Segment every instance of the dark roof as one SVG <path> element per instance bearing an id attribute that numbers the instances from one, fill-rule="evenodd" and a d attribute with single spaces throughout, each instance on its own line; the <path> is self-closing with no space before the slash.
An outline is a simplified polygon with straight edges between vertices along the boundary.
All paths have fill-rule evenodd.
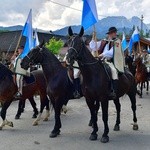
<path id="1" fill-rule="evenodd" d="M 2 51 L 6 51 L 10 50 L 8 51 L 13 52 L 15 49 L 17 45 L 19 38 L 21 34 L 21 30 L 19 31 L 11 31 L 1 32 L 0 35 L 0 49 L 1 53 Z M 38 37 L 40 42 L 42 42 L 44 40 L 46 42 L 48 42 L 50 38 L 54 37 L 58 39 L 62 39 L 64 42 L 66 39 L 66 37 L 65 36 L 55 35 L 48 33 L 46 33 L 38 32 Z M 24 37 L 22 37 L 19 45 L 24 46 L 25 44 L 25 42 L 26 38 Z"/>

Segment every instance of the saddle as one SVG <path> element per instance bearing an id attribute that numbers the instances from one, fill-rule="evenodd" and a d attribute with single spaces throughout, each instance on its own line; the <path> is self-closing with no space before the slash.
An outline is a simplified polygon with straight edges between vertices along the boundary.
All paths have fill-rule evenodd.
<path id="1" fill-rule="evenodd" d="M 35 83 L 36 81 L 36 80 L 33 74 L 31 72 L 30 76 L 23 76 L 23 86 L 24 86 Z"/>

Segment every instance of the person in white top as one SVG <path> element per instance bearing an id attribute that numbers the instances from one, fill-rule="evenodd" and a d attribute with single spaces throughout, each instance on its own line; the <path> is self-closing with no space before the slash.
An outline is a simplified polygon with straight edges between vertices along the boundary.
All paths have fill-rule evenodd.
<path id="1" fill-rule="evenodd" d="M 109 39 L 96 42 L 93 38 L 91 41 L 89 44 L 89 45 L 91 49 L 91 51 L 97 51 L 98 49 L 99 57 L 99 58 L 104 59 L 106 63 L 110 66 L 112 75 L 112 80 L 113 78 L 112 83 L 113 87 L 112 92 L 110 96 L 115 97 L 116 97 L 117 90 L 118 84 L 118 72 L 113 63 L 114 47 L 114 42 L 113 42 L 116 38 L 117 40 L 117 29 L 115 27 L 112 27 L 108 29 L 110 30 L 106 33 L 108 36 L 108 38 Z"/>
<path id="2" fill-rule="evenodd" d="M 26 75 L 27 71 L 23 69 L 21 68 L 19 63 L 21 62 L 21 58 L 20 57 L 23 51 L 24 47 L 25 46 L 19 46 L 17 52 L 18 53 L 14 55 L 11 59 L 11 63 L 13 63 L 14 68 L 14 72 L 16 75 L 16 81 L 18 89 L 18 91 L 16 95 L 16 98 L 20 98 L 22 95 L 23 80 L 23 75 Z M 23 70 L 23 74 L 22 71 L 22 69 Z M 19 65 L 19 69 L 18 67 Z"/>

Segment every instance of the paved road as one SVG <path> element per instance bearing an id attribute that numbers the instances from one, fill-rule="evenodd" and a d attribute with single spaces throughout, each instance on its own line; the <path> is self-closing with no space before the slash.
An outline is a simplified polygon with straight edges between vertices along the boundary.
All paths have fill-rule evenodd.
<path id="1" fill-rule="evenodd" d="M 7 116 L 8 120 L 14 121 L 14 128 L 6 127 L 0 132 L 0 150 L 61 150 L 134 150 L 132 149 L 139 150 L 150 150 L 150 96 L 144 94 L 144 98 L 142 99 L 137 98 L 137 109 L 138 107 L 137 114 L 138 118 L 139 130 L 134 132 L 131 125 L 132 121 L 132 112 L 130 108 L 130 104 L 129 100 L 127 96 L 121 98 L 122 109 L 121 118 L 122 121 L 121 126 L 121 131 L 117 132 L 113 131 L 113 127 L 115 123 L 115 112 L 114 105 L 112 101 L 110 103 L 109 112 L 110 142 L 106 144 L 101 143 L 100 140 L 102 134 L 103 128 L 103 124 L 101 120 L 101 110 L 99 113 L 99 139 L 96 141 L 91 141 L 88 139 L 91 131 L 91 128 L 87 126 L 89 119 L 89 111 L 87 107 L 84 99 L 78 100 L 70 101 L 68 105 L 69 110 L 67 114 L 61 116 L 62 120 L 62 124 L 61 135 L 54 139 L 50 139 L 49 136 L 50 131 L 53 129 L 54 121 L 54 117 L 52 113 L 49 122 L 40 122 L 40 125 L 36 127 L 32 126 L 33 119 L 31 119 L 32 113 L 31 107 L 28 102 L 26 106 L 25 112 L 22 116 L 21 120 L 15 120 L 14 117 L 16 112 L 17 106 L 17 102 L 14 102 L 10 107 L 8 111 Z M 38 104 L 40 102 L 37 100 Z"/>

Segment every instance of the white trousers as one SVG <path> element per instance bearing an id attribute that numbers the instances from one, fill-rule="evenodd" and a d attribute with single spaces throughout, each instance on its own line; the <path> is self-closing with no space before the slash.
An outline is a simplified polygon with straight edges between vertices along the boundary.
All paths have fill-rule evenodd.
<path id="1" fill-rule="evenodd" d="M 16 80 L 18 88 L 18 92 L 20 92 L 22 94 L 23 80 L 23 75 L 21 75 L 17 74 L 16 76 Z"/>
<path id="2" fill-rule="evenodd" d="M 113 63 L 111 62 L 105 61 L 109 66 L 111 70 L 112 76 L 113 81 L 114 80 L 118 80 L 118 73 Z"/>

